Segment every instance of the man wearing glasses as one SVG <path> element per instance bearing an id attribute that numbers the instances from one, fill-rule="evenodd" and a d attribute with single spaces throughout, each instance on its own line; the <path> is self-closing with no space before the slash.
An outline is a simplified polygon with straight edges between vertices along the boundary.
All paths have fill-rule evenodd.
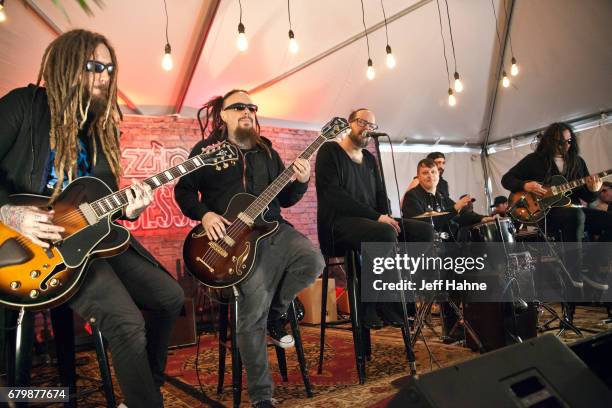
<path id="1" fill-rule="evenodd" d="M 53 211 L 32 207 L 8 205 L 8 195 L 18 193 L 34 193 L 55 197 L 75 178 L 92 175 L 100 179 L 116 191 L 121 173 L 119 137 L 119 124 L 121 117 L 117 103 L 117 63 L 114 51 L 107 39 L 98 34 L 83 30 L 72 30 L 60 36 L 50 44 L 44 54 L 38 84 L 13 90 L 0 99 L 0 221 L 42 247 L 49 247 L 49 241 L 59 240 L 63 228 L 53 224 Z M 114 257 L 92 261 L 77 293 L 66 304 L 86 321 L 94 320 L 109 344 L 116 375 L 126 404 L 130 407 L 163 407 L 163 399 L 159 388 L 163 383 L 169 339 L 174 322 L 184 303 L 183 291 L 176 281 L 160 267 L 157 261 L 132 238 L 129 249 Z M 127 192 L 129 204 L 122 215 L 129 219 L 136 219 L 152 201 L 152 190 L 143 183 L 135 182 Z M 28 311 L 23 321 L 22 350 L 32 350 L 34 318 Z M 29 373 L 18 372 L 16 381 L 19 386 L 29 386 Z M 140 308 L 150 311 L 151 320 L 145 325 Z M 24 352 L 19 367 L 29 366 L 30 356 Z M 44 88 L 38 85 L 44 80 Z"/>
<path id="2" fill-rule="evenodd" d="M 603 183 L 597 176 L 589 176 L 589 171 L 585 162 L 579 154 L 579 149 L 573 129 L 566 123 L 553 123 L 542 134 L 535 152 L 528 154 L 506 173 L 501 180 L 503 187 L 513 192 L 525 191 L 541 196 L 547 193 L 544 187 L 553 175 L 563 175 L 569 182 L 587 176 L 586 185 L 573 190 L 570 196 L 573 205 L 569 207 L 556 207 L 551 209 L 546 216 L 546 227 L 549 233 L 558 235 L 565 242 L 582 242 L 585 230 L 592 236 L 599 236 L 599 242 L 612 242 L 612 214 L 581 206 L 581 200 L 588 203 L 594 201 Z M 595 266 L 583 269 L 583 259 L 588 260 L 588 256 L 583 256 L 582 249 L 568 256 L 566 266 L 569 273 L 568 279 L 574 287 L 581 288 L 585 283 L 597 289 L 608 290 L 607 272 Z"/>
<path id="3" fill-rule="evenodd" d="M 373 131 L 377 129 L 374 113 L 362 107 L 349 114 L 350 132 L 337 143 L 326 143 L 319 150 L 316 160 L 316 183 L 318 206 L 318 231 L 320 244 L 324 253 L 331 254 L 347 249 L 360 250 L 362 242 L 397 242 L 401 229 L 399 223 L 387 213 L 388 200 L 375 158 L 366 148 L 370 140 L 367 131 Z M 363 323 L 366 328 L 380 329 L 384 323 L 399 327 L 403 325 L 400 303 L 391 303 L 378 305 L 374 303 L 363 303 Z M 433 241 L 432 226 L 412 220 L 404 220 L 403 224 L 407 227 L 404 235 L 407 241 Z"/>
<path id="4" fill-rule="evenodd" d="M 248 392 L 253 406 L 261 408 L 272 407 L 273 385 L 268 362 L 266 327 L 273 343 L 282 348 L 294 347 L 294 338 L 285 330 L 283 317 L 291 302 L 300 291 L 311 285 L 322 272 L 324 264 L 320 251 L 304 236 L 284 220 L 281 214 L 281 207 L 289 207 L 297 203 L 307 190 L 311 169 L 309 162 L 304 159 L 297 159 L 293 164 L 295 172 L 294 180 L 285 187 L 269 205 L 269 209 L 265 214 L 265 220 L 280 222 L 278 230 L 259 244 L 255 267 L 248 278 L 239 284 L 237 340 L 240 355 L 247 372 Z M 204 229 L 212 240 L 222 239 L 230 222 L 222 216 L 234 195 L 245 192 L 258 196 L 284 171 L 285 167 L 278 153 L 272 146 L 271 141 L 261 136 L 257 114 L 258 109 L 247 92 L 242 90 L 232 90 L 225 95 L 213 98 L 201 109 L 206 111 L 205 122 L 201 124 L 202 136 L 208 131 L 208 137 L 195 145 L 191 152 L 192 156 L 201 153 L 202 148 L 214 143 L 227 140 L 240 148 L 240 158 L 238 164 L 218 172 L 212 167 L 202 168 L 182 178 L 175 188 L 175 198 L 182 212 L 191 219 L 201 221 Z"/>
<path id="5" fill-rule="evenodd" d="M 589 205 L 590 208 L 598 209 L 603 211 L 612 212 L 612 182 L 605 181 L 599 193 L 599 198 Z"/>

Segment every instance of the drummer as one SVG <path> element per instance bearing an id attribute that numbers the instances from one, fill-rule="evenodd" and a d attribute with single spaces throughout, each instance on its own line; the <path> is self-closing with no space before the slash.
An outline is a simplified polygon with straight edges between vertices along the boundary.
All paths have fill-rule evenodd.
<path id="1" fill-rule="evenodd" d="M 464 195 L 456 203 L 448 196 L 441 193 L 437 188 L 439 181 L 439 172 L 435 162 L 431 158 L 427 158 L 420 161 L 417 166 L 417 178 L 419 182 L 417 186 L 407 191 L 404 196 L 402 203 L 402 218 L 412 218 L 429 212 L 440 213 L 447 213 L 442 215 L 434 214 L 433 218 L 425 217 L 420 219 L 426 222 L 433 222 L 438 232 L 448 229 L 448 226 L 451 221 L 458 224 L 459 227 L 469 226 L 481 222 L 485 222 L 493 220 L 494 218 L 478 214 L 470 210 L 470 205 L 474 199 L 469 195 Z"/>
<path id="2" fill-rule="evenodd" d="M 500 217 L 505 217 L 507 216 L 506 212 L 508 208 L 508 201 L 507 197 L 503 196 L 496 196 L 493 203 L 491 206 L 492 214 L 493 216 L 497 215 Z"/>

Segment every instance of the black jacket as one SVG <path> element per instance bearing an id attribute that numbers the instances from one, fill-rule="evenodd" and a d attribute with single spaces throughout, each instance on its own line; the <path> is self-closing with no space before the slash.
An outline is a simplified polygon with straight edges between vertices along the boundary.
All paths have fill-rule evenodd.
<path id="1" fill-rule="evenodd" d="M 503 187 L 512 192 L 522 191 L 525 183 L 531 181 L 535 181 L 544 184 L 548 184 L 553 175 L 560 175 L 556 165 L 545 157 L 538 153 L 534 152 L 529 154 L 522 159 L 503 176 L 501 182 Z M 572 202 L 577 203 L 581 199 L 588 203 L 594 201 L 597 197 L 597 193 L 590 192 L 584 185 L 582 187 L 575 189 L 571 195 Z M 585 177 L 589 175 L 589 171 L 585 162 L 579 155 L 578 160 L 578 173 L 577 178 Z"/>
<path id="2" fill-rule="evenodd" d="M 462 227 L 472 225 L 480 222 L 484 216 L 469 210 L 464 209 L 458 214 L 454 207 L 455 203 L 449 196 L 442 194 L 438 188 L 435 195 L 427 192 L 419 185 L 405 193 L 402 202 L 402 208 L 401 210 L 403 218 L 411 218 L 428 211 L 433 211 L 450 212 L 450 215 L 435 217 L 434 224 L 438 227 L 444 226 L 452 220 Z M 430 223 L 430 218 L 418 219 Z"/>
<path id="3" fill-rule="evenodd" d="M 347 183 L 346 176 L 350 171 L 348 167 L 350 163 L 350 159 L 342 147 L 337 142 L 327 142 L 321 147 L 317 154 L 315 167 L 317 198 L 318 207 L 317 216 L 318 236 L 322 252 L 326 254 L 332 254 L 333 226 L 336 219 L 344 217 L 358 217 L 376 220 L 383 214 L 387 214 L 386 207 L 387 197 L 382 185 L 377 163 L 373 155 L 363 148 L 363 163 L 375 172 L 376 188 L 376 207 L 372 208 L 366 204 L 356 200 L 347 190 Z"/>
<path id="4" fill-rule="evenodd" d="M 245 192 L 258 196 L 284 171 L 285 167 L 278 153 L 272 148 L 272 144 L 268 139 L 262 138 L 269 148 L 272 157 L 262 148 L 258 146 L 252 149 L 240 152 L 239 161 L 225 169 L 217 170 L 212 166 L 199 169 L 183 177 L 177 184 L 175 188 L 175 198 L 182 212 L 188 217 L 194 220 L 200 221 L 205 213 L 212 211 L 218 214 L 224 213 L 232 197 L 236 194 Z M 288 184 L 269 205 L 269 209 L 265 214 L 265 219 L 269 221 L 274 220 L 284 222 L 281 213 L 280 207 L 290 207 L 299 201 L 307 190 L 308 184 L 295 181 Z M 210 137 L 197 143 L 191 151 L 190 157 L 200 154 L 203 148 L 213 143 L 217 139 Z"/>
<path id="5" fill-rule="evenodd" d="M 50 129 L 50 113 L 45 89 L 30 84 L 28 87 L 18 88 L 0 98 L 0 207 L 7 203 L 9 195 L 21 193 L 43 194 L 47 180 L 50 155 L 49 135 Z M 113 191 L 117 191 L 118 187 L 109 164 L 102 150 L 98 148 L 96 164 L 91 174 L 105 182 Z M 131 244 L 140 254 L 156 265 L 160 266 L 153 256 L 132 237 Z"/>

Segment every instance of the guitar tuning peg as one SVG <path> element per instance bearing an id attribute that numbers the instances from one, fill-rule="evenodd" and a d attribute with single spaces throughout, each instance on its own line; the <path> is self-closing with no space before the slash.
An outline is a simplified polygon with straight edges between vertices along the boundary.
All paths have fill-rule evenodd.
<path id="1" fill-rule="evenodd" d="M 223 164 L 223 168 L 228 168 L 229 167 L 227 162 L 224 162 Z"/>
<path id="2" fill-rule="evenodd" d="M 221 166 L 217 165 L 216 167 L 215 165 L 215 169 L 218 171 L 222 170 L 221 169 Z"/>

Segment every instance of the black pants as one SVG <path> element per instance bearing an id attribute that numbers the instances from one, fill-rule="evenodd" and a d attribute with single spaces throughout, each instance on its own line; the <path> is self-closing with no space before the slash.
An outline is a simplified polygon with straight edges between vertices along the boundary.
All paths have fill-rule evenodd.
<path id="1" fill-rule="evenodd" d="M 585 230 L 591 235 L 595 235 L 599 236 L 599 241 L 604 242 L 612 242 L 612 213 L 590 208 L 559 207 L 551 209 L 546 218 L 548 232 L 561 231 L 563 241 L 568 242 L 582 242 Z"/>
<path id="2" fill-rule="evenodd" d="M 163 402 L 159 387 L 163 384 L 169 339 L 174 322 L 184 303 L 184 295 L 182 289 L 172 277 L 130 248 L 125 252 L 112 258 L 94 260 L 90 265 L 81 287 L 76 295 L 68 302 L 68 306 L 81 316 L 86 321 L 93 317 L 109 345 L 116 374 L 127 407 L 163 407 Z M 149 311 L 151 318 L 145 323 L 140 309 Z M 23 373 L 17 373 L 17 382 L 27 382 Z M 32 338 L 28 338 L 29 347 L 31 351 Z"/>

